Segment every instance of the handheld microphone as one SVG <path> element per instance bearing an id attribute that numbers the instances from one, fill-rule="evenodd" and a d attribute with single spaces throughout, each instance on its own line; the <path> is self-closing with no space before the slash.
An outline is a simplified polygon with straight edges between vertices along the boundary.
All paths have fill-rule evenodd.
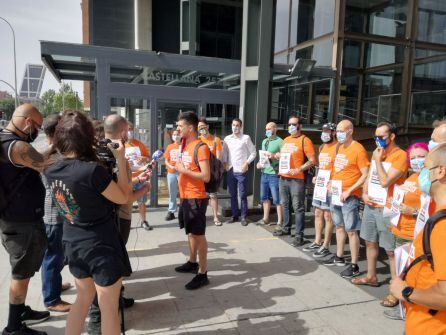
<path id="1" fill-rule="evenodd" d="M 152 159 L 148 164 L 146 168 L 146 170 L 152 170 L 154 167 L 155 163 L 159 161 L 163 156 L 164 155 L 164 151 L 161 149 L 159 149 L 155 151 L 152 156 Z"/>

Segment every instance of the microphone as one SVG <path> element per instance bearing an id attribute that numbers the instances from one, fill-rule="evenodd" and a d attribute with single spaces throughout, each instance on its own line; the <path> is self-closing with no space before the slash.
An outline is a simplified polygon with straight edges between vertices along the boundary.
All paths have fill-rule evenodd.
<path id="1" fill-rule="evenodd" d="M 163 156 L 164 155 L 164 151 L 161 149 L 159 149 L 155 151 L 152 156 L 152 159 L 148 164 L 146 168 L 146 170 L 152 170 L 154 167 L 155 163 L 159 161 Z"/>

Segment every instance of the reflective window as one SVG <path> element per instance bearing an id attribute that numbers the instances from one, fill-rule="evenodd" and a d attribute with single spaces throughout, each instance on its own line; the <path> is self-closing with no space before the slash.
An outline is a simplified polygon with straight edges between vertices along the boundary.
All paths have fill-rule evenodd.
<path id="1" fill-rule="evenodd" d="M 407 17 L 408 13 L 408 0 L 376 0 L 372 1 L 368 0 L 347 0 L 345 30 L 351 32 L 365 33 L 383 36 L 394 37 L 405 37 Z"/>
<path id="2" fill-rule="evenodd" d="M 418 17 L 418 40 L 428 42 L 446 44 L 446 1 L 419 0 Z"/>
<path id="3" fill-rule="evenodd" d="M 277 52 L 288 48 L 288 42 L 289 20 L 289 16 L 290 0 L 277 0 L 276 9 L 275 35 L 275 45 L 274 49 L 276 53 Z"/>
<path id="4" fill-rule="evenodd" d="M 344 119 L 348 119 L 355 123 L 356 116 L 358 111 L 358 97 L 359 79 L 359 75 L 350 74 L 346 74 L 342 76 L 341 81 L 340 98 L 339 105 L 340 107 L 338 115 L 338 122 Z"/>
<path id="5" fill-rule="evenodd" d="M 399 63 L 403 62 L 404 56 L 404 48 L 400 46 L 395 46 L 382 44 L 372 43 L 367 43 L 367 67 L 372 67 L 385 65 Z"/>
<path id="6" fill-rule="evenodd" d="M 346 68 L 359 68 L 361 64 L 361 42 L 353 41 L 349 40 L 345 40 L 344 44 L 343 63 L 343 67 Z"/>
<path id="7" fill-rule="evenodd" d="M 311 59 L 316 61 L 315 66 L 327 67 L 331 67 L 332 63 L 333 44 L 333 40 L 329 39 L 316 44 L 307 48 L 294 51 L 290 54 L 289 64 L 294 64 L 295 60 L 300 58 L 303 59 Z"/>

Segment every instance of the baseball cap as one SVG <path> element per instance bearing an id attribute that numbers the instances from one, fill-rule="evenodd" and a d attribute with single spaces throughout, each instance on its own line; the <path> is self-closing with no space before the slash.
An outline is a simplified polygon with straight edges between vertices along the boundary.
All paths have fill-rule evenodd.
<path id="1" fill-rule="evenodd" d="M 336 124 L 334 123 L 327 123 L 322 126 L 322 131 L 326 130 L 335 131 L 336 129 Z"/>

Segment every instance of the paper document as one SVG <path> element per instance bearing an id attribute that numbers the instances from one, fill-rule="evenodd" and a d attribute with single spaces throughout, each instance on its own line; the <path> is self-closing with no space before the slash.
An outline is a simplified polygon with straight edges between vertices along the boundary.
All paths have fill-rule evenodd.
<path id="1" fill-rule="evenodd" d="M 328 184 L 330 179 L 331 171 L 329 170 L 325 170 L 319 169 L 316 179 L 316 181 L 313 194 L 313 199 L 325 203 L 326 201 L 328 189 Z"/>
<path id="2" fill-rule="evenodd" d="M 340 180 L 332 180 L 331 182 L 331 186 L 332 204 L 335 205 L 339 206 L 343 206 L 343 202 L 341 201 L 342 189 L 342 181 Z"/>
<path id="3" fill-rule="evenodd" d="M 371 173 L 370 177 L 368 181 L 368 195 L 371 201 L 379 205 L 384 206 L 386 205 L 388 189 L 381 186 L 377 169 L 376 162 L 372 159 L 371 169 Z M 386 172 L 388 172 L 392 164 L 388 162 L 382 162 L 383 167 Z"/>

